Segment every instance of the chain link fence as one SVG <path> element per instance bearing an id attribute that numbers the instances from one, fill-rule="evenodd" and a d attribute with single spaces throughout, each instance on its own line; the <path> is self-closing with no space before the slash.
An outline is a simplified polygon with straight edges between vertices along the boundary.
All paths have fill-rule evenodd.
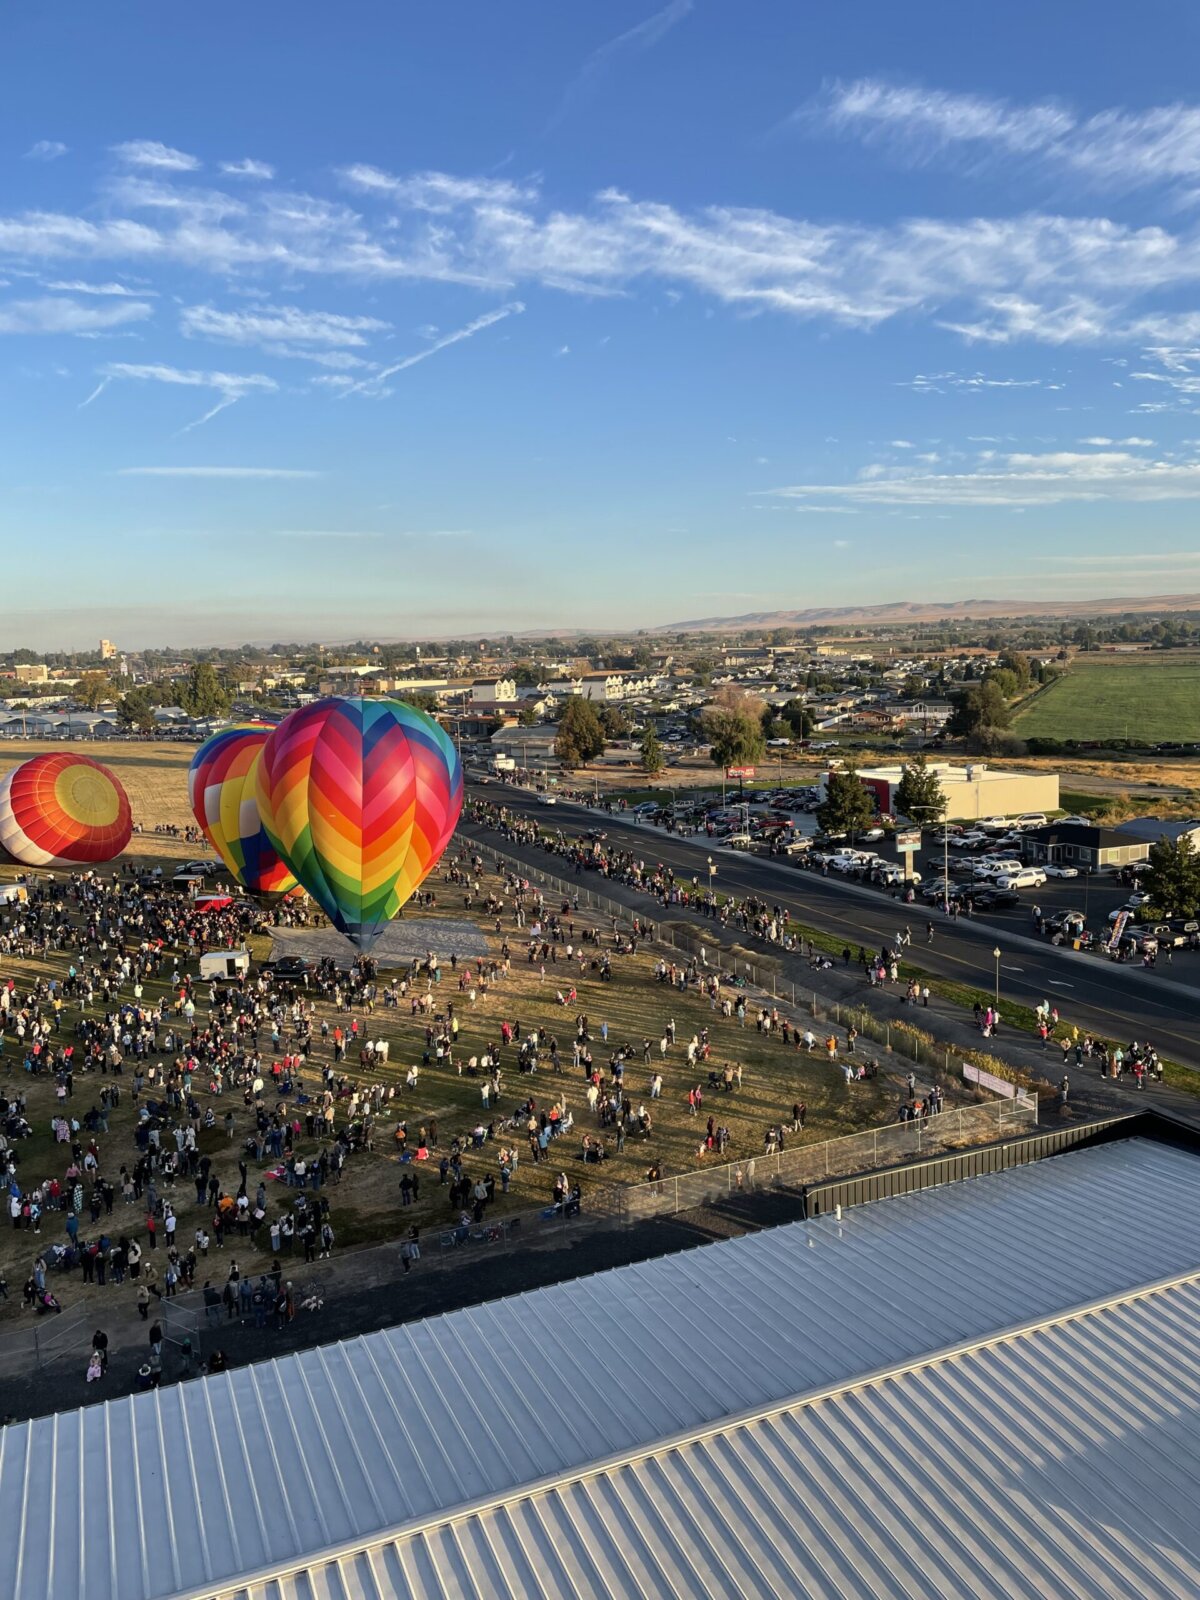
<path id="1" fill-rule="evenodd" d="M 1020 1091 L 1015 1098 L 944 1111 L 938 1115 L 900 1122 L 837 1139 L 791 1147 L 772 1154 L 633 1186 L 623 1192 L 626 1221 L 697 1208 L 732 1195 L 770 1187 L 795 1188 L 893 1165 L 912 1159 L 949 1152 L 1024 1131 L 1037 1125 L 1037 1102 L 1033 1096 Z"/>

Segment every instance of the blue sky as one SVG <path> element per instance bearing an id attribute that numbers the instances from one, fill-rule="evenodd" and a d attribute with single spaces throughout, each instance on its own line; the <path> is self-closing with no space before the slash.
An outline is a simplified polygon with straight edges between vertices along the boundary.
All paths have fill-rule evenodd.
<path id="1" fill-rule="evenodd" d="M 0 512 L 6 602 L 0 642 L 50 647 L 89 644 L 102 633 L 128 645 L 488 632 L 539 627 L 629 627 L 756 610 L 935 598 L 1200 592 L 1200 94 L 1193 82 L 1200 16 L 1184 3 L 1129 10 L 1099 3 L 811 7 L 775 0 L 578 3 L 442 0 L 434 7 L 297 4 L 105 7 L 68 1 L 7 15 L 0 83 Z"/>

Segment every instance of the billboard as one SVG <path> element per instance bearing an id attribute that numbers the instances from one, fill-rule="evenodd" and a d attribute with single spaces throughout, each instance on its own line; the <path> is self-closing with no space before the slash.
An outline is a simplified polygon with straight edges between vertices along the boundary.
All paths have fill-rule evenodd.
<path id="1" fill-rule="evenodd" d="M 725 769 L 726 779 L 753 779 L 756 774 L 756 768 L 752 766 L 732 766 Z"/>
<path id="2" fill-rule="evenodd" d="M 918 850 L 921 845 L 921 830 L 910 830 L 902 832 L 897 832 L 895 836 L 895 844 L 898 851 L 903 852 Z"/>

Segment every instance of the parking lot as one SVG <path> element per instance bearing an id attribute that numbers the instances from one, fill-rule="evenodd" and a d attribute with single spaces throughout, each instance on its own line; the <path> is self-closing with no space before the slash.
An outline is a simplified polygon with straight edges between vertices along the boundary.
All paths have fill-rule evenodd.
<path id="1" fill-rule="evenodd" d="M 1026 935 L 1037 931 L 1038 911 L 1049 938 L 1059 931 L 1069 940 L 1084 930 L 1100 943 L 1107 940 L 1111 914 L 1127 904 L 1137 885 L 1111 870 L 1078 869 L 1073 877 L 1048 873 L 1044 882 L 1003 891 L 991 880 L 977 877 L 976 868 L 986 856 L 1000 856 L 1024 866 L 1021 830 L 1011 828 L 988 831 L 969 849 L 948 840 L 944 845 L 940 829 L 924 829 L 921 848 L 912 855 L 916 875 L 914 911 L 937 921 L 942 917 L 942 895 L 927 895 L 949 869 L 950 897 L 957 899 L 963 912 L 969 895 L 973 919 Z M 903 863 L 891 830 L 876 825 L 852 839 L 823 839 L 815 817 L 816 790 L 749 796 L 744 804 L 679 806 L 674 814 L 679 831 L 699 829 L 718 846 L 737 848 L 806 871 L 826 871 L 830 879 L 839 876 L 872 886 L 892 897 L 904 896 Z M 949 825 L 955 839 L 975 831 L 969 824 Z M 846 867 L 845 854 L 858 851 L 864 859 L 856 866 Z M 1076 920 L 1060 931 L 1057 919 L 1074 912 Z"/>

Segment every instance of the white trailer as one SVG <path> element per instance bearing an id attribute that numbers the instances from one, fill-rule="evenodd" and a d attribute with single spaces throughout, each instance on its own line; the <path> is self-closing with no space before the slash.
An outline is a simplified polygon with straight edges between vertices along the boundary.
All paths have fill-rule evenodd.
<path id="1" fill-rule="evenodd" d="M 250 954 L 244 946 L 238 949 L 204 952 L 199 959 L 200 980 L 209 980 L 234 979 L 247 973 L 250 965 Z"/>

